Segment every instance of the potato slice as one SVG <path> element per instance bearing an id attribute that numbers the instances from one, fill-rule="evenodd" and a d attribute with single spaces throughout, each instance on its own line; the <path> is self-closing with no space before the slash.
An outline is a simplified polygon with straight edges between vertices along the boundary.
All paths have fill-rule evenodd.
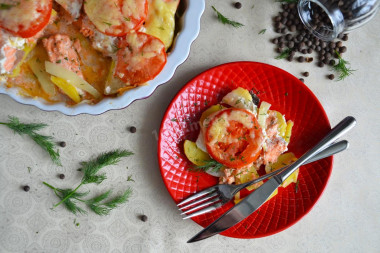
<path id="1" fill-rule="evenodd" d="M 46 71 L 50 74 L 63 79 L 70 84 L 74 86 L 79 89 L 83 90 L 87 92 L 96 98 L 99 98 L 101 95 L 94 87 L 75 73 L 57 64 L 47 61 L 45 61 L 45 65 Z"/>
<path id="2" fill-rule="evenodd" d="M 272 104 L 266 103 L 268 102 L 263 101 L 260 106 L 258 114 L 258 122 L 262 129 L 266 129 L 266 120 L 268 116 L 268 111 L 271 105 Z"/>
<path id="3" fill-rule="evenodd" d="M 267 173 L 271 173 L 269 172 L 275 171 L 279 169 L 296 161 L 297 159 L 295 155 L 291 152 L 287 152 L 289 153 L 285 153 L 279 156 L 278 160 L 276 163 L 268 164 L 265 167 L 266 174 Z M 298 169 L 295 171 L 283 182 L 282 187 L 286 187 L 290 184 L 294 182 L 295 183 L 297 182 L 299 171 L 299 169 Z"/>
<path id="4" fill-rule="evenodd" d="M 204 120 L 212 114 L 221 110 L 225 109 L 225 107 L 219 104 L 215 105 L 214 105 L 210 107 L 202 113 L 202 114 L 200 118 L 200 125 L 203 126 L 203 124 Z"/>
<path id="5" fill-rule="evenodd" d="M 15 77 L 19 75 L 21 70 L 21 66 L 25 61 L 25 60 L 31 51 L 35 48 L 36 44 L 37 43 L 28 43 L 30 44 L 25 44 L 24 49 L 23 47 L 24 54 L 22 58 L 17 64 L 10 75 L 8 76 L 12 77 Z"/>
<path id="6" fill-rule="evenodd" d="M 116 63 L 115 61 L 112 61 L 110 67 L 110 68 L 106 81 L 104 92 L 104 94 L 109 95 L 119 93 L 122 91 L 126 91 L 131 89 L 136 88 L 136 85 L 129 85 L 125 83 L 116 76 L 114 75 L 115 71 Z"/>
<path id="7" fill-rule="evenodd" d="M 292 130 L 294 123 L 293 121 L 289 120 L 288 122 L 287 120 L 287 125 L 285 134 L 284 138 L 287 143 L 291 142 L 290 141 L 290 137 L 291 137 Z"/>
<path id="8" fill-rule="evenodd" d="M 285 118 L 280 112 L 276 111 L 273 112 L 276 112 L 276 115 L 278 126 L 279 135 L 283 138 L 285 139 L 285 134 L 287 126 L 287 124 Z"/>
<path id="9" fill-rule="evenodd" d="M 187 140 L 184 143 L 184 152 L 189 161 L 198 166 L 200 166 L 205 165 L 205 161 L 211 160 L 210 156 L 205 152 L 198 148 L 194 142 Z"/>
<path id="10" fill-rule="evenodd" d="M 44 64 L 40 61 L 38 57 L 34 57 L 28 61 L 28 64 L 32 71 L 34 73 L 38 80 L 44 92 L 48 94 L 51 98 L 52 97 L 56 95 L 56 89 L 54 83 L 51 81 L 50 76 L 45 70 Z"/>
<path id="11" fill-rule="evenodd" d="M 75 86 L 74 86 L 69 83 L 64 79 L 55 76 L 51 76 L 51 81 L 56 85 L 68 96 L 76 103 L 79 103 L 81 100 L 78 91 Z"/>
<path id="12" fill-rule="evenodd" d="M 156 37 L 160 39 L 164 43 L 166 51 L 170 47 L 173 41 L 175 26 L 175 14 L 180 0 L 149 0 L 149 5 L 147 18 L 146 18 L 144 27 L 146 28 L 146 33 Z"/>
<path id="13" fill-rule="evenodd" d="M 248 90 L 247 90 L 243 88 L 239 87 L 229 93 L 223 97 L 222 102 L 236 108 L 245 109 L 254 112 L 256 111 L 256 106 L 254 105 L 252 97 Z"/>
<path id="14" fill-rule="evenodd" d="M 242 184 L 253 180 L 259 177 L 259 175 L 256 169 L 253 165 L 246 173 L 238 175 L 235 178 L 236 184 Z M 255 189 L 256 189 L 264 183 L 262 181 L 247 187 L 247 190 L 251 191 Z"/>

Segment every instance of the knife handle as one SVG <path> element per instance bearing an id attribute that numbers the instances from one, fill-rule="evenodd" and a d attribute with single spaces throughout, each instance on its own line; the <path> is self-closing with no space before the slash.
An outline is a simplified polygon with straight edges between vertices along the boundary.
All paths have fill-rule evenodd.
<path id="1" fill-rule="evenodd" d="M 312 157 L 330 145 L 343 135 L 346 133 L 356 125 L 356 121 L 354 117 L 349 116 L 344 119 L 337 125 L 317 144 L 310 150 L 303 155 L 286 169 L 282 172 L 274 177 L 280 183 L 286 180 L 295 170 L 306 162 Z"/>

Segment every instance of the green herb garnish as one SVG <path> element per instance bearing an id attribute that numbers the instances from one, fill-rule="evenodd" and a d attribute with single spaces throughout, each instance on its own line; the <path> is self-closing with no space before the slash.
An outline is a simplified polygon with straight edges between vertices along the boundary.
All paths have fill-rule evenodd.
<path id="1" fill-rule="evenodd" d="M 264 34 L 266 31 L 266 29 L 262 29 L 258 34 Z"/>
<path id="2" fill-rule="evenodd" d="M 338 57 L 338 63 L 332 68 L 339 74 L 338 81 L 340 81 L 344 79 L 353 73 L 356 70 L 353 70 L 350 68 L 346 66 L 351 64 L 350 63 L 342 58 L 340 54 L 336 51 L 335 52 Z"/>
<path id="3" fill-rule="evenodd" d="M 200 166 L 195 166 L 195 167 L 190 169 L 190 170 L 195 171 L 201 171 L 205 172 L 209 170 L 216 172 L 220 171 L 220 170 L 223 166 L 222 164 L 214 160 L 207 160 L 209 161 L 205 161 L 204 160 L 205 164 Z"/>
<path id="4" fill-rule="evenodd" d="M 9 116 L 9 122 L 0 122 L 0 124 L 4 125 L 10 128 L 16 133 L 20 135 L 27 135 L 34 141 L 42 148 L 47 151 L 51 158 L 53 162 L 57 165 L 61 166 L 61 164 L 59 152 L 54 150 L 55 143 L 52 141 L 52 137 L 39 134 L 36 131 L 40 130 L 46 127 L 48 125 L 41 123 L 32 123 L 28 124 L 20 122 L 18 118 L 13 116 Z"/>
<path id="5" fill-rule="evenodd" d="M 1 3 L 0 6 L 0 10 L 8 10 L 12 8 L 13 7 L 15 7 L 19 5 L 20 3 L 21 2 L 17 2 L 17 3 L 13 5 L 9 4 Z"/>
<path id="6" fill-rule="evenodd" d="M 218 20 L 224 24 L 227 24 L 232 26 L 236 28 L 238 28 L 242 26 L 244 26 L 244 25 L 238 22 L 234 21 L 233 21 L 229 19 L 223 15 L 218 11 L 216 9 L 213 5 L 212 7 L 213 9 L 217 14 Z"/>
<path id="7" fill-rule="evenodd" d="M 129 188 L 122 194 L 110 200 L 108 199 L 112 191 L 110 190 L 94 198 L 88 200 L 84 200 L 83 197 L 87 196 L 89 192 L 78 192 L 78 189 L 83 185 L 93 183 L 100 184 L 106 179 L 106 175 L 103 173 L 97 173 L 104 167 L 111 165 L 116 165 L 122 157 L 133 155 L 132 152 L 125 150 L 116 150 L 111 152 L 103 153 L 96 158 L 87 162 L 81 163 L 82 167 L 80 170 L 84 173 L 81 182 L 74 190 L 70 188 L 66 189 L 62 189 L 54 187 L 45 182 L 42 183 L 53 190 L 55 194 L 61 201 L 53 206 L 53 209 L 63 203 L 68 210 L 75 214 L 81 213 L 82 214 L 86 213 L 86 211 L 77 205 L 81 202 L 85 204 L 94 212 L 99 215 L 107 215 L 114 208 L 121 204 L 126 203 L 133 190 Z"/>
<path id="8" fill-rule="evenodd" d="M 299 180 L 297 180 L 295 187 L 295 192 L 297 193 L 298 192 L 299 184 Z"/>
<path id="9" fill-rule="evenodd" d="M 275 59 L 279 60 L 280 59 L 288 58 L 290 55 L 290 54 L 293 50 L 294 49 L 286 48 L 280 55 L 275 58 Z"/>

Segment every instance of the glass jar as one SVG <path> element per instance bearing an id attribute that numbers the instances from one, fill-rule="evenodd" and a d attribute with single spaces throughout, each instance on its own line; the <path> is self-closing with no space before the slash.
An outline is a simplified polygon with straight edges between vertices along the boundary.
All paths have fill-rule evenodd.
<path id="1" fill-rule="evenodd" d="M 366 23 L 375 16 L 379 8 L 380 2 L 379 0 L 299 0 L 297 6 L 299 15 L 304 25 L 318 38 L 326 41 L 330 41 L 338 37 L 341 33 L 352 30 Z"/>

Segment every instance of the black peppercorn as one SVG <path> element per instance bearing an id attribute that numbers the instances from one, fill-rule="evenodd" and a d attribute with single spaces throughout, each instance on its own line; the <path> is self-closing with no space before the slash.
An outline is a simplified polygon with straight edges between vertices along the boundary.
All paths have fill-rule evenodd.
<path id="1" fill-rule="evenodd" d="M 239 2 L 235 2 L 234 7 L 238 9 L 240 9 L 242 6 L 243 5 Z"/>
<path id="2" fill-rule="evenodd" d="M 66 147 L 66 142 L 62 141 L 63 142 L 59 142 L 59 146 L 62 147 Z"/>
<path id="3" fill-rule="evenodd" d="M 28 185 L 25 185 L 23 188 L 24 191 L 27 192 L 31 189 L 30 188 Z"/>
<path id="4" fill-rule="evenodd" d="M 65 177 L 65 175 L 63 174 L 59 174 L 59 178 L 62 179 L 66 178 Z"/>
<path id="5" fill-rule="evenodd" d="M 303 72 L 303 76 L 308 77 L 309 76 L 309 72 Z"/>
<path id="6" fill-rule="evenodd" d="M 132 126 L 131 126 L 129 130 L 130 130 L 131 133 L 135 133 L 137 131 L 136 127 Z"/>
<path id="7" fill-rule="evenodd" d="M 145 215 L 141 215 L 140 217 L 141 221 L 146 222 L 148 219 L 149 218 Z"/>
<path id="8" fill-rule="evenodd" d="M 328 77 L 331 81 L 332 80 L 335 78 L 334 74 L 329 74 Z"/>

